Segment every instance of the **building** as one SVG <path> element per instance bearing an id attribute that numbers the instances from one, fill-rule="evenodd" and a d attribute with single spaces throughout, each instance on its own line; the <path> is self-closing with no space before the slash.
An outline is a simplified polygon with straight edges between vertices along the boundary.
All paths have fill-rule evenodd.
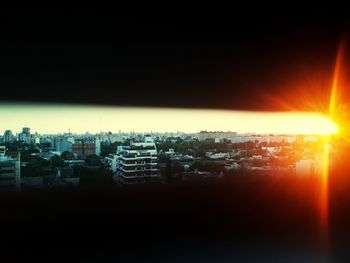
<path id="1" fill-rule="evenodd" d="M 71 167 L 79 165 L 80 166 L 84 166 L 86 165 L 86 161 L 84 160 L 65 160 L 64 163 Z"/>
<path id="2" fill-rule="evenodd" d="M 229 132 L 217 131 L 200 131 L 197 136 L 199 141 L 212 140 L 215 142 L 219 142 L 225 139 L 230 140 L 232 141 L 237 135 L 237 133 L 228 131 Z"/>
<path id="3" fill-rule="evenodd" d="M 224 159 L 229 157 L 229 153 L 228 152 L 224 153 L 219 152 L 219 153 L 210 152 L 206 152 L 206 156 L 211 159 Z"/>
<path id="4" fill-rule="evenodd" d="M 20 157 L 16 158 L 11 158 L 13 157 L 6 156 L 6 150 L 5 146 L 0 146 L 0 191 L 19 191 L 21 190 L 20 169 Z"/>
<path id="5" fill-rule="evenodd" d="M 55 168 L 55 170 L 54 171 L 57 177 L 68 178 L 73 177 L 74 175 L 74 171 L 72 167 L 70 166 L 66 166 L 68 167 L 59 167 Z"/>
<path id="6" fill-rule="evenodd" d="M 297 135 L 296 138 L 296 143 L 299 144 L 304 144 L 305 140 L 305 136 L 303 135 Z"/>
<path id="7" fill-rule="evenodd" d="M 100 139 L 96 138 L 95 141 L 95 154 L 98 156 L 100 156 L 101 152 L 101 143 Z"/>
<path id="8" fill-rule="evenodd" d="M 36 144 L 40 144 L 40 138 L 39 137 L 35 137 L 34 140 L 35 145 Z"/>
<path id="9" fill-rule="evenodd" d="M 114 174 L 117 170 L 117 167 L 119 163 L 118 164 L 119 159 L 117 154 L 108 154 L 110 155 L 106 156 L 104 160 L 105 160 L 105 164 L 106 168 L 111 170 Z"/>
<path id="10" fill-rule="evenodd" d="M 53 139 L 48 136 L 40 136 L 40 144 L 49 144 L 51 145 L 53 141 Z"/>
<path id="11" fill-rule="evenodd" d="M 62 153 L 66 151 L 72 152 L 72 142 L 66 137 L 60 136 L 55 138 L 54 139 L 54 147 L 56 151 Z"/>
<path id="12" fill-rule="evenodd" d="M 11 130 L 6 130 L 4 133 L 3 137 L 3 141 L 4 143 L 8 142 L 12 142 L 14 139 L 14 137 Z"/>
<path id="13" fill-rule="evenodd" d="M 85 156 L 93 154 L 100 155 L 100 140 L 96 139 L 92 137 L 88 137 L 88 138 L 75 139 L 75 141 L 73 145 L 72 146 L 72 151 L 74 154 L 81 155 L 85 155 Z"/>
<path id="14" fill-rule="evenodd" d="M 273 134 L 267 135 L 246 135 L 243 134 L 232 137 L 231 142 L 236 143 L 242 143 L 250 141 L 260 143 L 264 142 L 267 143 L 291 143 L 295 142 L 296 138 L 296 136 L 292 135 L 271 135 Z"/>
<path id="15" fill-rule="evenodd" d="M 118 146 L 117 153 L 118 157 L 117 164 L 117 169 L 119 177 L 121 183 L 127 185 L 131 184 L 146 183 L 154 183 L 160 181 L 160 171 L 157 164 L 157 151 L 156 146 L 153 140 L 149 137 L 145 137 L 142 142 L 133 142 L 128 146 Z"/>
<path id="16" fill-rule="evenodd" d="M 46 160 L 50 160 L 53 156 L 57 155 L 60 156 L 60 152 L 54 151 L 41 151 L 41 152 L 34 154 L 31 155 L 36 155 Z"/>
<path id="17" fill-rule="evenodd" d="M 175 156 L 176 154 L 173 148 L 168 149 L 170 150 L 164 152 L 165 155 L 169 157 Z"/>
<path id="18" fill-rule="evenodd" d="M 113 134 L 110 132 L 106 133 L 100 133 L 99 136 L 100 141 L 106 143 L 123 142 L 127 139 L 127 136 L 126 136 L 122 134 Z"/>
<path id="19" fill-rule="evenodd" d="M 321 175 L 322 173 L 322 165 L 323 163 L 322 158 L 316 158 L 312 159 L 306 159 L 298 160 L 296 163 L 296 175 L 299 176 L 317 175 Z"/>
<path id="20" fill-rule="evenodd" d="M 28 127 L 23 127 L 22 129 L 22 133 L 26 133 L 24 134 L 30 135 L 30 128 Z"/>
<path id="21" fill-rule="evenodd" d="M 22 127 L 22 132 L 18 134 L 18 140 L 21 141 L 28 143 L 30 142 L 30 128 L 26 127 L 24 127 L 23 129 Z"/>

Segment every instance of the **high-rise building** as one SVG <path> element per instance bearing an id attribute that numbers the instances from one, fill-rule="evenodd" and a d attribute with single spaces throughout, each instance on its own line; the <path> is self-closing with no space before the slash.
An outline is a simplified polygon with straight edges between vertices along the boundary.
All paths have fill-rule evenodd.
<path id="1" fill-rule="evenodd" d="M 30 128 L 26 127 L 25 127 L 21 129 L 23 130 L 21 131 L 23 132 L 19 133 L 18 138 L 19 141 L 22 141 L 28 143 L 30 142 Z"/>
<path id="2" fill-rule="evenodd" d="M 149 137 L 145 137 L 143 142 L 133 142 L 128 146 L 119 146 L 117 150 L 118 160 L 117 165 L 117 169 L 121 184 L 130 184 L 158 182 L 160 181 L 160 172 L 158 168 L 157 161 L 157 151 L 156 146 L 153 140 Z"/>
<path id="3" fill-rule="evenodd" d="M 100 156 L 101 152 L 101 143 L 100 139 L 97 139 L 96 137 L 95 142 L 95 154 L 99 156 Z"/>
<path id="4" fill-rule="evenodd" d="M 93 154 L 99 155 L 100 153 L 100 145 L 96 146 L 101 142 L 98 140 L 97 141 L 94 137 L 91 137 L 87 138 L 75 139 L 75 141 L 73 145 L 72 146 L 72 152 L 79 155 L 85 155 L 85 156 Z"/>
<path id="5" fill-rule="evenodd" d="M 66 151 L 72 151 L 72 144 L 70 140 L 67 137 L 61 136 L 54 138 L 54 147 L 56 151 L 62 153 Z"/>
<path id="6" fill-rule="evenodd" d="M 24 134 L 30 135 L 30 128 L 28 127 L 23 127 L 22 129 L 22 133 L 26 133 Z"/>
<path id="7" fill-rule="evenodd" d="M 14 137 L 11 130 L 6 130 L 4 133 L 3 138 L 3 142 L 12 142 L 14 138 Z"/>

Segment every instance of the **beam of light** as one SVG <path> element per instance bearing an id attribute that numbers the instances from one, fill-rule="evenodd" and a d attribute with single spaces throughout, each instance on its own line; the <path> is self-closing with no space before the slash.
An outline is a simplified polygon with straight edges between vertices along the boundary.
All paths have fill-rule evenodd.
<path id="1" fill-rule="evenodd" d="M 346 42 L 342 41 L 339 47 L 334 68 L 331 90 L 330 95 L 328 112 L 328 116 L 339 125 L 339 131 L 337 136 L 345 141 L 350 142 L 349 131 L 350 133 L 350 115 L 349 117 L 350 110 L 350 106 L 348 102 L 347 93 L 346 87 L 350 84 L 347 80 L 346 75 L 350 72 L 344 72 L 348 67 L 345 63 L 344 59 L 345 55 L 345 43 Z"/>
<path id="2" fill-rule="evenodd" d="M 322 171 L 320 183 L 320 201 L 319 205 L 320 217 L 321 239 L 322 244 L 323 248 L 327 251 L 329 250 L 329 185 L 328 183 L 329 179 L 329 175 L 330 143 L 331 137 L 327 135 L 324 141 L 323 156 Z M 344 42 L 341 42 L 337 55 L 334 69 L 331 90 L 330 94 L 329 103 L 328 116 L 333 120 L 339 121 L 344 118 L 344 112 L 347 112 L 347 105 L 342 102 L 343 96 L 341 88 L 341 76 L 342 66 L 344 54 Z M 341 110 L 343 112 L 341 115 Z M 343 129 L 345 127 L 340 127 Z"/>
<path id="3" fill-rule="evenodd" d="M 156 108 L 114 107 L 77 105 L 49 104 L 8 104 L 2 103 L 0 107 L 0 114 L 1 118 L 0 133 L 2 133 L 7 129 L 11 129 L 15 132 L 19 132 L 28 124 L 32 131 L 47 134 L 62 133 L 70 131 L 74 133 L 85 133 L 86 131 L 94 133 L 105 132 L 116 132 L 120 130 L 126 132 L 177 132 L 175 131 L 194 133 L 204 130 L 215 131 L 234 131 L 240 133 L 273 134 L 303 134 L 322 135 L 331 134 L 337 131 L 337 126 L 326 116 L 320 113 L 290 112 L 255 112 L 220 110 L 211 110 Z"/>
<path id="4" fill-rule="evenodd" d="M 323 112 L 332 122 L 336 123 L 336 132 L 330 136 L 326 136 L 322 142 L 323 146 L 322 155 L 322 167 L 318 188 L 319 186 L 319 220 L 322 246 L 325 252 L 329 253 L 329 198 L 330 154 L 330 146 L 334 141 L 332 140 L 337 138 L 338 142 L 350 143 L 350 107 L 347 88 L 350 84 L 346 76 L 350 74 L 349 66 L 345 62 L 345 41 L 340 41 L 333 69 L 333 72 L 323 72 L 323 74 L 317 74 L 317 72 L 307 72 L 307 74 L 302 76 L 302 80 L 293 82 L 282 90 L 289 92 L 282 97 L 265 93 L 264 97 L 273 105 L 278 108 L 282 108 L 289 111 L 301 110 Z M 294 96 L 289 96 L 290 90 L 294 90 Z M 330 75 L 329 80 L 325 77 Z"/>
<path id="5" fill-rule="evenodd" d="M 333 118 L 335 113 L 341 97 L 339 93 L 339 87 L 341 68 L 342 61 L 344 50 L 343 52 L 344 48 L 342 44 L 339 48 L 337 55 L 334 71 L 332 83 L 330 98 L 329 107 L 329 115 Z"/>
<path id="6" fill-rule="evenodd" d="M 319 204 L 320 218 L 321 240 L 321 244 L 323 249 L 327 252 L 329 248 L 329 192 L 328 188 L 329 170 L 329 158 L 330 142 L 330 138 L 331 137 L 327 136 L 324 142 L 322 164 L 322 172 L 320 180 L 320 191 Z"/>

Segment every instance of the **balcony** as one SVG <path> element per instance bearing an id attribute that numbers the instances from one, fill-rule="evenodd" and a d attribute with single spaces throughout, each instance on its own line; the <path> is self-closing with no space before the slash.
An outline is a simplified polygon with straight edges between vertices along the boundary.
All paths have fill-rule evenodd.
<path id="1" fill-rule="evenodd" d="M 157 158 L 157 156 L 155 155 L 145 156 L 134 155 L 130 156 L 123 156 L 119 159 L 128 161 L 137 160 L 156 160 Z"/>

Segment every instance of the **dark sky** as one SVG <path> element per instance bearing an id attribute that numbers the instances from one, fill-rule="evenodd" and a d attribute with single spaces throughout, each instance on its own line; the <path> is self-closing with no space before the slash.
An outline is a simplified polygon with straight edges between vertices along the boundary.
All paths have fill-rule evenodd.
<path id="1" fill-rule="evenodd" d="M 223 12 L 179 12 L 129 13 L 122 8 L 110 10 L 80 9 L 70 11 L 41 9 L 31 10 L 1 10 L 0 74 L 1 100 L 88 103 L 123 105 L 223 108 L 235 109 L 272 110 L 282 109 L 265 98 L 272 96 L 288 101 L 292 87 L 303 81 L 321 76 L 323 95 L 331 77 L 338 45 L 341 38 L 346 37 L 348 21 L 346 17 L 337 11 L 324 8 L 305 10 L 283 9 L 279 12 L 272 9 L 232 8 Z"/>

